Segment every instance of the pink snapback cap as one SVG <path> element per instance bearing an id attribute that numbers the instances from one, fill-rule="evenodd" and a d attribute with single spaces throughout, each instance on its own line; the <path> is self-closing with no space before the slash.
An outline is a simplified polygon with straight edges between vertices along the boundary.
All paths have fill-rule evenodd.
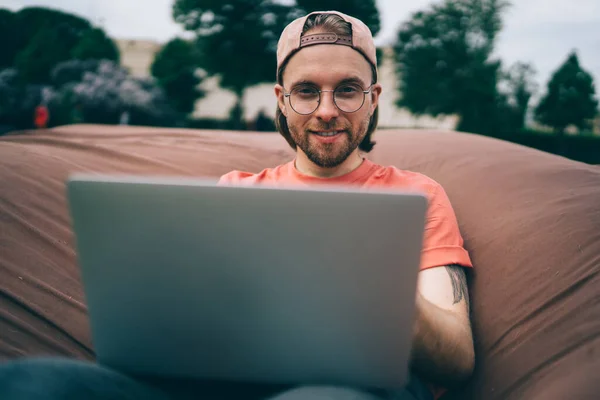
<path id="1" fill-rule="evenodd" d="M 302 48 L 307 46 L 321 44 L 330 44 L 345 45 L 351 47 L 362 54 L 372 65 L 377 74 L 377 63 L 376 48 L 370 29 L 360 20 L 337 11 L 316 11 L 299 18 L 291 22 L 283 31 L 278 42 L 277 53 L 277 74 L 279 74 L 280 67 L 294 54 Z M 339 36 L 334 33 L 319 33 L 302 36 L 302 32 L 307 19 L 314 14 L 335 14 L 341 17 L 347 22 L 351 24 L 352 30 L 352 36 Z"/>

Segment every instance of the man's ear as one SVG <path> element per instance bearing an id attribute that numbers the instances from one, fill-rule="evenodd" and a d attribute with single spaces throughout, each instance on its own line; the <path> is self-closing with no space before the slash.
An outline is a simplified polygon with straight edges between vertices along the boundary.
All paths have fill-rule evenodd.
<path id="1" fill-rule="evenodd" d="M 380 95 L 382 91 L 382 87 L 381 84 L 377 83 L 372 86 L 371 93 L 371 97 L 372 101 L 371 106 L 371 114 L 372 116 L 374 112 L 378 105 Z"/>
<path id="2" fill-rule="evenodd" d="M 277 98 L 278 104 L 280 110 L 284 116 L 287 116 L 287 109 L 285 103 L 284 89 L 282 85 L 276 84 L 274 88 L 275 94 Z"/>

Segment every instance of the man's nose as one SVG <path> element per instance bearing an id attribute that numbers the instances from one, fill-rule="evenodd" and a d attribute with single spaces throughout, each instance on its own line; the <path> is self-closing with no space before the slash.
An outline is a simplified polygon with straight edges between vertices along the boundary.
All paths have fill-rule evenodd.
<path id="1" fill-rule="evenodd" d="M 335 104 L 333 94 L 333 92 L 321 92 L 320 104 L 315 112 L 316 117 L 326 122 L 328 122 L 335 118 L 339 116 L 340 111 Z"/>

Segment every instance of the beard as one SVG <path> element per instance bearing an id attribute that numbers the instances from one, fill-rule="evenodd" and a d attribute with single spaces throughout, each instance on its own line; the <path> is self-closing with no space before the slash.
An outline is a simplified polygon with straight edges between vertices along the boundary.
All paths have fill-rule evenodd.
<path id="1" fill-rule="evenodd" d="M 309 127 L 302 132 L 300 132 L 294 127 L 288 124 L 289 131 L 292 138 L 295 143 L 306 155 L 309 160 L 316 165 L 322 168 L 333 168 L 342 164 L 358 147 L 365 138 L 370 121 L 370 117 L 362 121 L 356 132 L 349 123 L 341 124 L 335 121 L 330 123 L 320 123 Z M 339 131 L 341 130 L 345 131 L 341 134 L 345 137 L 333 143 L 315 143 L 315 141 L 311 141 L 312 131 Z"/>

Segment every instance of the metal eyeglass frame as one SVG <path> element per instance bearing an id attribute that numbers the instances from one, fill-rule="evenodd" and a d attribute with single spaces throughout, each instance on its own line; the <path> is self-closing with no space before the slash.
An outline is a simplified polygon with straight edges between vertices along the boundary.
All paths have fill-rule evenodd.
<path id="1" fill-rule="evenodd" d="M 291 102 L 290 97 L 292 93 L 285 93 L 285 87 L 284 90 L 284 97 L 288 98 L 290 106 L 297 114 L 302 115 L 309 115 L 315 112 L 319 108 L 321 101 L 321 93 L 326 92 L 330 92 L 334 93 L 337 90 L 342 86 L 346 85 L 348 84 L 340 85 L 333 90 L 316 90 L 319 95 L 319 99 L 318 100 L 317 105 L 313 111 L 309 113 L 300 113 L 296 111 Z M 335 98 L 335 94 L 332 96 L 335 106 L 341 111 L 349 114 L 354 113 L 360 110 L 364 106 L 366 95 L 370 93 L 375 83 L 372 83 L 368 88 L 368 90 L 362 90 L 363 94 L 363 99 L 361 105 L 355 110 L 350 112 L 342 110 L 337 104 Z M 359 84 L 358 87 L 362 88 Z"/>

